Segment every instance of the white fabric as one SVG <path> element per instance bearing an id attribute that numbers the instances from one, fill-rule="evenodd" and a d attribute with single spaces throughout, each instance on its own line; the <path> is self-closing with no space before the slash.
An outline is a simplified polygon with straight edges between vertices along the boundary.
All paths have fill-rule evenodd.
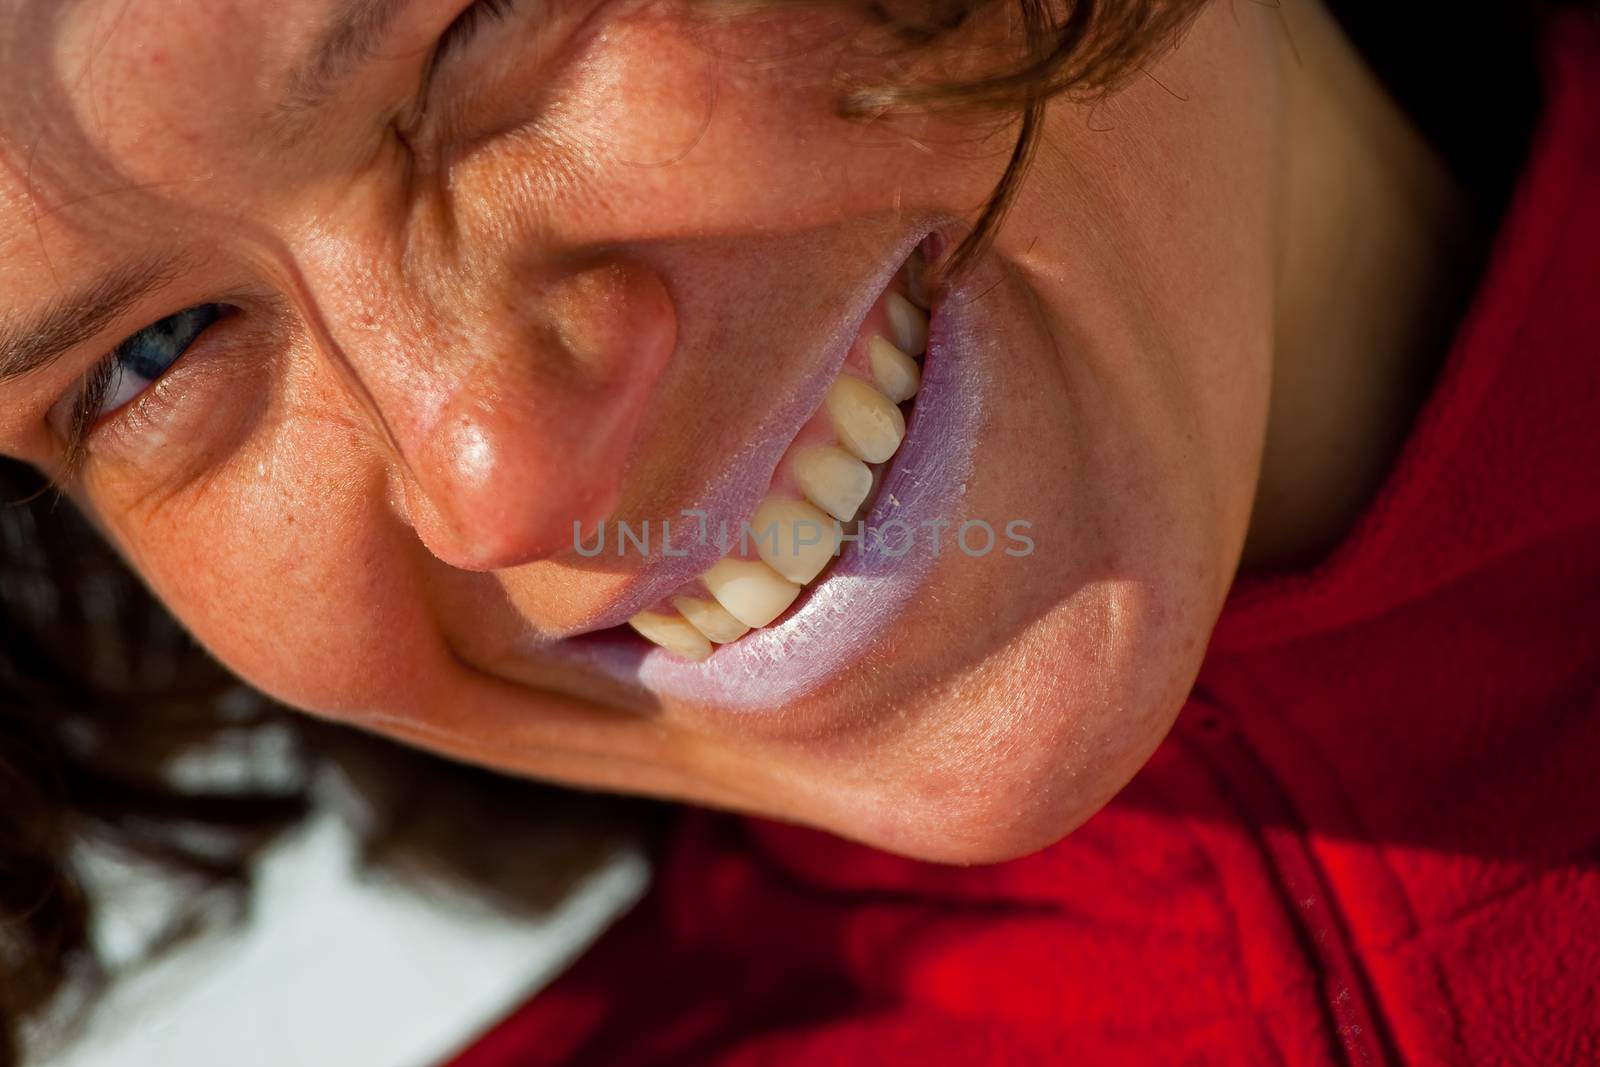
<path id="1" fill-rule="evenodd" d="M 428 1067 L 459 1049 L 559 973 L 641 895 L 649 879 L 648 863 L 635 849 L 619 850 L 545 919 L 513 918 L 389 882 L 359 878 L 355 837 L 340 818 L 317 814 L 262 859 L 251 918 L 236 928 L 206 937 L 118 981 L 97 1005 L 76 1042 L 41 1061 L 55 1067 Z M 113 961 L 135 956 L 160 906 L 150 888 L 122 885 L 96 936 Z"/>

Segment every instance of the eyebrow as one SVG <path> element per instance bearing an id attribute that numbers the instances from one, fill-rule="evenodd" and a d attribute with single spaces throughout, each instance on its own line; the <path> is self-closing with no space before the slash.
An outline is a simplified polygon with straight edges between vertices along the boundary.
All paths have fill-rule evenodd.
<path id="1" fill-rule="evenodd" d="M 323 27 L 308 50 L 306 58 L 289 77 L 287 94 L 277 109 L 277 122 L 286 137 L 293 137 L 306 126 L 308 116 L 323 107 L 334 94 L 342 78 L 354 67 L 374 57 L 379 46 L 392 30 L 399 15 L 411 0 L 345 0 Z"/>
<path id="2" fill-rule="evenodd" d="M 32 324 L 18 324 L 0 309 L 0 385 L 37 372 L 91 338 L 136 303 L 168 283 L 175 274 L 175 258 L 137 260 L 108 273 L 78 294 L 57 298 Z M 288 92 L 277 110 L 281 133 L 291 139 L 308 128 L 315 112 L 332 99 L 343 76 L 373 56 L 411 0 L 343 0 L 314 39 L 304 59 L 288 77 Z"/>
<path id="3" fill-rule="evenodd" d="M 176 273 L 174 257 L 139 259 L 107 273 L 81 292 L 55 299 L 32 323 L 16 323 L 7 316 L 0 316 L 0 383 L 6 383 L 41 370 L 96 335 L 136 303 L 169 283 Z"/>

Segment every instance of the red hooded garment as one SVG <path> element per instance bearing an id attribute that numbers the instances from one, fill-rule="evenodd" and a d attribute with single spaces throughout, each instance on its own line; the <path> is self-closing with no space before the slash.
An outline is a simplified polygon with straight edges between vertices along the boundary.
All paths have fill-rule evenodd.
<path id="1" fill-rule="evenodd" d="M 1600 1064 L 1600 23 L 1577 15 L 1558 21 L 1544 48 L 1544 115 L 1473 305 L 1389 480 L 1344 543 L 1313 571 L 1235 583 L 1189 703 L 1151 762 L 1107 808 L 1055 847 L 1007 864 L 963 870 L 911 862 L 788 825 L 701 812 L 685 813 L 650 895 L 569 972 L 453 1061 L 452 1067 L 692 1065 L 1279 1064 Z"/>

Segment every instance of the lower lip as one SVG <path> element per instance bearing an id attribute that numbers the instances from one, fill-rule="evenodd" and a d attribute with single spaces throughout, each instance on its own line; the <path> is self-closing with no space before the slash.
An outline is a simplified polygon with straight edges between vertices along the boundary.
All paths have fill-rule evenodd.
<path id="1" fill-rule="evenodd" d="M 720 648 L 708 660 L 693 664 L 619 633 L 606 632 L 563 641 L 543 650 L 622 682 L 677 699 L 744 710 L 775 709 L 813 693 L 867 655 L 897 621 L 936 560 L 925 524 L 946 521 L 945 549 L 970 472 L 986 395 L 971 304 L 982 294 L 967 283 L 953 289 L 933 315 L 922 383 L 902 446 L 890 464 L 868 517 L 864 542 L 848 544 L 830 571 L 783 620 Z M 874 547 L 873 532 L 895 519 L 918 532 L 911 549 L 895 557 Z M 896 527 L 889 544 L 903 544 L 903 527 Z"/>

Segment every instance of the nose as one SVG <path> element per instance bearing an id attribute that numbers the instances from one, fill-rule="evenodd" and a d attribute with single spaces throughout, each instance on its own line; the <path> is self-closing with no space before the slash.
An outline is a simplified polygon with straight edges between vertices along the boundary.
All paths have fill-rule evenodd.
<path id="1" fill-rule="evenodd" d="M 437 558 L 457 568 L 480 571 L 512 567 L 572 550 L 576 530 L 590 530 L 613 511 L 621 494 L 623 470 L 651 394 L 676 342 L 676 313 L 663 281 L 649 266 L 630 258 L 612 257 L 572 265 L 520 283 L 516 292 L 464 333 L 478 351 L 442 356 L 422 393 L 433 392 L 425 415 L 399 421 L 405 513 L 420 539 Z"/>

